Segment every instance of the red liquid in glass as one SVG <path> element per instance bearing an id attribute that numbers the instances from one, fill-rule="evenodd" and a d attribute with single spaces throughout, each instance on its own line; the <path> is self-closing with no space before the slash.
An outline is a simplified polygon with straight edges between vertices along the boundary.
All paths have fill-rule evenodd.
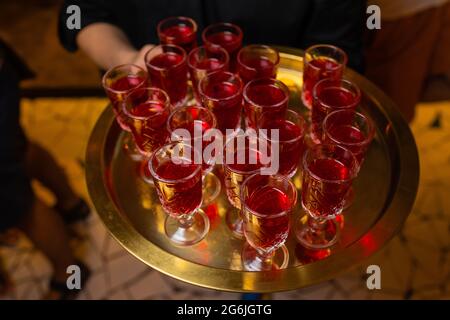
<path id="1" fill-rule="evenodd" d="M 151 101 L 137 105 L 130 110 L 131 114 L 137 117 L 142 117 L 142 119 L 135 119 L 133 123 L 129 126 L 132 132 L 137 146 L 141 151 L 147 154 L 150 154 L 158 148 L 166 143 L 169 136 L 166 126 L 166 124 L 169 114 L 169 112 L 163 104 Z"/>
<path id="2" fill-rule="evenodd" d="M 167 28 L 161 31 L 159 35 L 161 44 L 172 44 L 177 45 L 185 49 L 188 54 L 192 49 L 196 47 L 197 43 L 196 38 L 196 34 L 191 26 L 183 25 L 175 25 Z"/>
<path id="3" fill-rule="evenodd" d="M 274 85 L 255 85 L 247 89 L 247 98 L 252 102 L 246 101 L 244 108 L 247 126 L 256 129 L 257 127 L 257 122 L 260 118 L 262 113 L 266 113 L 267 116 L 275 119 L 284 117 L 287 109 L 288 99 L 285 92 L 280 88 Z"/>
<path id="4" fill-rule="evenodd" d="M 303 75 L 303 85 L 302 98 L 305 105 L 310 108 L 312 104 L 313 97 L 312 96 L 313 89 L 316 83 L 321 80 L 327 78 L 331 78 L 336 80 L 340 80 L 342 78 L 344 66 L 340 65 L 334 60 L 324 57 L 320 57 L 305 63 Z"/>
<path id="5" fill-rule="evenodd" d="M 282 243 L 287 239 L 289 230 L 289 215 L 285 214 L 278 217 L 270 218 L 272 216 L 290 210 L 292 204 L 289 198 L 285 193 L 278 189 L 270 186 L 263 186 L 254 192 L 246 202 L 247 207 L 259 215 L 251 215 L 252 223 L 246 224 L 245 231 L 246 239 L 253 247 L 265 250 L 276 247 Z"/>
<path id="6" fill-rule="evenodd" d="M 355 127 L 350 125 L 344 126 L 333 126 L 329 132 L 329 136 L 334 140 L 332 141 L 339 144 L 351 151 L 356 158 L 359 164 L 362 162 L 367 146 L 361 143 L 367 139 L 363 132 L 359 129 Z"/>
<path id="7" fill-rule="evenodd" d="M 184 57 L 182 55 L 172 52 L 166 52 L 155 56 L 150 60 L 148 69 L 150 80 L 152 85 L 166 91 L 170 98 L 171 103 L 175 105 L 181 102 L 186 98 L 187 90 L 187 63 L 183 61 Z"/>
<path id="8" fill-rule="evenodd" d="M 263 167 L 260 160 L 261 158 L 261 153 L 254 149 L 244 148 L 246 149 L 240 149 L 234 153 L 234 159 L 233 163 L 226 166 L 224 166 L 224 179 L 225 187 L 228 199 L 233 206 L 240 209 L 241 207 L 241 202 L 240 198 L 241 186 L 245 179 L 251 175 L 255 173 L 255 171 Z M 238 152 L 242 152 L 245 156 L 243 163 L 238 163 Z M 250 163 L 250 154 L 256 160 L 255 163 Z M 228 161 L 225 157 L 223 161 Z"/>
<path id="9" fill-rule="evenodd" d="M 327 87 L 318 92 L 318 99 L 314 99 L 313 106 L 311 115 L 312 123 L 312 129 L 313 137 L 316 141 L 320 141 L 322 138 L 322 132 L 323 134 L 322 125 L 323 121 L 328 114 L 335 110 L 344 108 L 355 109 L 357 104 L 357 102 L 354 94 L 348 90 L 344 88 L 340 87 Z"/>
<path id="10" fill-rule="evenodd" d="M 122 107 L 121 103 L 127 94 L 132 90 L 140 86 L 144 86 L 146 81 L 144 77 L 137 76 L 133 75 L 129 75 L 118 79 L 113 82 L 110 86 L 111 91 L 109 90 L 106 91 L 109 99 L 111 101 L 116 118 L 120 126 L 125 130 L 129 130 L 126 120 L 123 114 Z"/>
<path id="11" fill-rule="evenodd" d="M 226 129 L 236 129 L 239 125 L 242 106 L 242 94 L 238 94 L 240 90 L 238 85 L 228 82 L 221 82 L 217 83 L 212 83 L 206 87 L 205 94 L 214 100 L 207 101 L 207 107 L 215 114 L 217 121 L 217 128 L 224 134 L 226 133 Z"/>
<path id="12" fill-rule="evenodd" d="M 191 79 L 193 83 L 194 92 L 197 97 L 199 97 L 198 88 L 198 84 L 202 78 L 206 76 L 210 72 L 218 70 L 222 68 L 225 70 L 224 66 L 222 62 L 215 58 L 207 58 L 205 59 L 197 62 L 194 67 L 190 69 Z"/>
<path id="13" fill-rule="evenodd" d="M 214 138 L 210 141 L 203 141 L 203 135 L 207 130 L 212 128 L 208 122 L 200 120 L 195 120 L 195 122 L 187 121 L 183 123 L 177 124 L 177 128 L 186 130 L 190 133 L 191 137 L 190 143 L 193 150 L 201 143 L 202 148 L 198 152 L 202 155 L 204 150 L 206 147 L 214 141 Z M 211 169 L 211 165 L 207 163 L 203 162 L 202 165 L 202 170 L 206 172 Z M 195 135 L 195 128 L 200 126 L 200 136 L 196 138 Z M 203 160 L 210 160 L 206 159 L 202 156 L 202 161 Z"/>
<path id="14" fill-rule="evenodd" d="M 281 119 L 269 122 L 264 128 L 267 129 L 267 134 L 271 142 L 273 138 L 271 135 L 270 129 L 278 129 L 279 135 L 278 141 L 279 145 L 279 169 L 278 173 L 284 175 L 289 175 L 294 172 L 297 168 L 304 150 L 303 129 L 297 125 L 285 119 Z"/>
<path id="15" fill-rule="evenodd" d="M 351 181 L 348 181 L 350 174 L 349 169 L 343 164 L 335 159 L 329 158 L 315 159 L 308 167 L 310 172 L 304 171 L 304 175 L 302 188 L 302 204 L 306 210 L 310 212 L 313 217 L 320 218 L 324 218 L 340 214 L 343 208 L 345 197 L 351 185 Z M 338 182 L 336 181 L 332 182 L 323 180 L 347 180 Z"/>
<path id="16" fill-rule="evenodd" d="M 112 83 L 111 88 L 112 89 L 116 91 L 130 91 L 130 90 L 135 88 L 145 80 L 145 78 L 139 76 L 130 75 L 120 78 Z"/>
<path id="17" fill-rule="evenodd" d="M 242 59 L 241 63 L 246 66 L 239 65 L 239 74 L 242 80 L 246 83 L 254 79 L 261 78 L 276 78 L 276 68 L 274 63 L 267 58 L 263 57 L 259 57 L 261 58 Z"/>
<path id="18" fill-rule="evenodd" d="M 155 183 L 161 203 L 165 211 L 171 215 L 174 216 L 193 213 L 201 204 L 202 198 L 202 189 L 201 170 L 198 170 L 198 174 L 187 180 L 182 180 L 182 182 L 168 183 L 162 182 L 155 179 Z M 169 160 L 156 168 L 156 174 L 165 179 L 176 180 L 185 178 L 193 174 L 198 167 L 197 165 L 190 163 L 186 163 L 176 164 Z"/>
<path id="19" fill-rule="evenodd" d="M 196 66 L 197 68 L 208 72 L 218 69 L 224 64 L 215 58 L 208 58 L 198 62 Z"/>
<path id="20" fill-rule="evenodd" d="M 211 34 L 206 37 L 206 45 L 218 45 L 224 48 L 228 52 L 230 59 L 230 70 L 234 72 L 236 69 L 237 54 L 242 45 L 242 38 L 237 35 L 233 33 L 228 31 L 220 32 Z"/>
<path id="21" fill-rule="evenodd" d="M 227 31 L 222 31 L 224 32 L 219 32 L 211 34 L 206 37 L 207 42 L 211 43 L 212 44 L 218 45 L 222 47 L 230 54 L 239 50 L 242 44 L 242 39 L 237 35 L 231 32 Z"/>

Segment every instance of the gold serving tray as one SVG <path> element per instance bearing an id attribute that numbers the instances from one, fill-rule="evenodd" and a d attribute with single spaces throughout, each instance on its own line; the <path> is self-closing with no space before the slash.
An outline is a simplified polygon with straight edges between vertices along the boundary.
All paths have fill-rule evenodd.
<path id="1" fill-rule="evenodd" d="M 90 195 L 98 213 L 107 228 L 116 240 L 128 251 L 147 265 L 174 278 L 196 285 L 226 291 L 255 292 L 273 292 L 300 288 L 330 279 L 347 269 L 357 265 L 380 249 L 400 230 L 412 207 L 418 187 L 419 169 L 417 149 L 411 132 L 392 101 L 375 86 L 357 73 L 347 69 L 345 76 L 359 85 L 363 93 L 362 109 L 370 115 L 376 124 L 377 132 L 359 176 L 354 184 L 356 195 L 354 205 L 344 213 L 344 228 L 341 234 L 341 241 L 331 250 L 331 254 L 325 259 L 313 262 L 309 261 L 291 233 L 286 244 L 290 255 L 288 269 L 268 272 L 247 272 L 242 270 L 240 255 L 244 241 L 234 238 L 224 221 L 227 210 L 234 210 L 229 204 L 223 191 L 215 204 L 204 209 L 211 218 L 211 230 L 204 240 L 192 247 L 178 247 L 169 242 L 164 233 L 164 222 L 165 216 L 152 186 L 146 184 L 139 178 L 137 165 L 123 152 L 122 145 L 124 135 L 116 123 L 111 106 L 107 107 L 98 120 L 90 138 L 87 151 L 87 183 Z M 280 47 L 281 61 L 277 77 L 289 86 L 291 92 L 290 107 L 305 113 L 300 98 L 302 79 L 302 50 Z M 293 223 L 305 213 L 296 206 Z M 294 179 L 297 188 L 301 188 L 300 178 L 298 174 Z"/>

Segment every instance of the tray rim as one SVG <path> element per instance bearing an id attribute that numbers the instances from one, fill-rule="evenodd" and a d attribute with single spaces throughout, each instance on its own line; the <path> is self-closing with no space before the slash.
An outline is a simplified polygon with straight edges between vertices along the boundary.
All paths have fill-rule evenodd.
<path id="1" fill-rule="evenodd" d="M 399 163 L 398 182 L 393 196 L 383 215 L 368 233 L 338 253 L 323 260 L 274 272 L 255 272 L 228 270 L 204 265 L 185 260 L 162 249 L 142 236 L 119 211 L 109 193 L 104 173 L 106 168 L 104 152 L 110 130 L 115 125 L 112 108 L 106 108 L 98 119 L 90 136 L 86 153 L 86 181 L 89 193 L 97 212 L 108 231 L 127 251 L 147 265 L 165 274 L 182 281 L 199 286 L 218 290 L 236 292 L 273 292 L 298 289 L 327 280 L 359 264 L 386 245 L 398 232 L 412 209 L 418 189 L 419 175 L 419 163 L 418 152 L 412 132 L 393 102 L 381 90 L 368 80 L 354 71 L 347 69 L 346 77 L 355 80 L 376 105 L 392 123 L 391 129 L 398 147 Z M 303 51 L 299 49 L 278 46 L 281 56 L 289 56 L 302 57 Z M 365 238 L 369 235 L 377 239 L 376 245 L 371 248 L 364 248 Z"/>

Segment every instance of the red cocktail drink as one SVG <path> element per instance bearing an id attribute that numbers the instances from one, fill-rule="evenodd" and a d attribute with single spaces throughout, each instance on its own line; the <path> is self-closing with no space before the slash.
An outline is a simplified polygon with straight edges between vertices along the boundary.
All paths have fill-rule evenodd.
<path id="1" fill-rule="evenodd" d="M 195 96 L 197 101 L 201 102 L 201 98 L 198 91 L 198 87 L 200 80 L 204 78 L 208 73 L 215 71 L 227 71 L 228 69 L 229 58 L 228 54 L 225 49 L 220 47 L 216 48 L 208 48 L 201 46 L 191 51 L 188 57 L 188 65 Z"/>
<path id="2" fill-rule="evenodd" d="M 215 47 L 219 46 L 225 49 L 228 53 L 230 57 L 230 69 L 232 72 L 236 72 L 237 64 L 237 54 L 242 45 L 243 34 L 241 29 L 236 25 L 229 23 L 219 23 L 208 26 L 203 32 L 202 35 L 202 40 L 206 47 Z"/>
<path id="3" fill-rule="evenodd" d="M 333 219 L 342 212 L 344 208 L 346 196 L 358 171 L 358 163 L 351 151 L 340 146 L 328 144 L 319 144 L 306 151 L 303 160 L 302 204 L 303 209 L 309 214 L 308 224 L 302 225 L 297 231 L 297 237 L 301 244 L 307 248 L 312 249 L 322 249 L 327 248 L 334 244 L 338 239 L 339 226 Z M 335 224 L 331 228 L 330 224 Z"/>
<path id="4" fill-rule="evenodd" d="M 239 51 L 237 59 L 238 65 L 238 73 L 245 84 L 252 80 L 260 78 L 276 78 L 277 70 L 280 58 L 279 57 L 278 51 L 268 46 L 262 45 L 251 45 L 244 47 Z"/>
<path id="5" fill-rule="evenodd" d="M 323 123 L 324 137 L 323 139 L 325 143 L 340 145 L 350 150 L 357 159 L 359 168 L 361 166 L 368 148 L 374 137 L 375 129 L 373 122 L 368 116 L 353 110 L 338 110 L 327 115 Z"/>
<path id="6" fill-rule="evenodd" d="M 169 160 L 159 164 L 155 170 L 155 174 L 162 179 L 156 183 L 158 190 L 161 190 L 161 195 L 160 199 L 164 210 L 170 214 L 177 216 L 191 213 L 197 209 L 201 203 L 202 200 L 201 195 L 201 171 L 198 170 L 198 165 L 189 162 L 176 164 Z M 193 177 L 185 181 L 174 184 L 166 183 L 162 180 L 179 180 L 191 176 Z"/>
<path id="7" fill-rule="evenodd" d="M 157 29 L 159 39 L 161 44 L 172 44 L 177 45 L 181 47 L 188 53 L 197 46 L 196 31 L 197 33 L 197 25 L 193 19 L 186 17 L 170 17 L 163 20 L 158 24 Z"/>
<path id="8" fill-rule="evenodd" d="M 142 154 L 148 157 L 158 148 L 163 145 L 168 141 L 169 135 L 166 124 L 171 109 L 170 100 L 166 93 L 161 89 L 150 87 L 145 88 L 139 88 L 132 91 L 126 98 L 123 108 L 124 115 L 129 123 L 130 129 L 138 149 Z"/>
<path id="9" fill-rule="evenodd" d="M 201 80 L 198 86 L 203 106 L 211 110 L 214 114 L 217 120 L 217 128 L 225 135 L 228 128 L 234 130 L 240 126 L 241 113 L 243 101 L 242 96 L 242 82 L 239 77 L 229 72 L 217 71 L 209 74 Z"/>
<path id="10" fill-rule="evenodd" d="M 323 122 L 326 116 L 333 111 L 345 109 L 350 110 L 355 110 L 361 99 L 361 93 L 359 88 L 353 83 L 347 80 L 342 80 L 324 79 L 317 83 L 313 90 L 313 106 L 311 116 L 311 138 L 316 143 L 320 143 L 323 137 Z"/>
<path id="11" fill-rule="evenodd" d="M 334 80 L 339 80 L 342 78 L 347 62 L 347 56 L 344 51 L 334 46 L 328 45 L 318 45 L 307 48 L 304 55 L 302 100 L 304 105 L 308 108 L 311 109 L 313 101 L 313 89 L 317 82 L 323 79 L 330 78 Z"/>
<path id="12" fill-rule="evenodd" d="M 146 53 L 145 58 L 150 80 L 152 86 L 162 89 L 169 95 L 171 102 L 175 107 L 183 105 L 186 100 L 187 90 L 187 75 L 188 71 L 187 64 L 187 56 L 184 49 L 175 45 L 160 45 L 151 49 Z"/>
<path id="13" fill-rule="evenodd" d="M 262 168 L 270 166 L 270 145 L 266 140 L 258 139 L 251 140 L 248 136 L 238 135 L 228 140 L 224 147 L 223 156 L 224 181 L 227 197 L 231 205 L 240 211 L 235 210 L 227 212 L 226 221 L 228 225 L 235 235 L 239 237 L 243 237 L 242 222 L 242 218 L 240 213 L 241 205 L 241 197 L 240 199 L 241 186 L 245 179 L 254 174 L 259 173 Z"/>
<path id="14" fill-rule="evenodd" d="M 275 119 L 263 113 L 259 122 L 259 129 L 266 129 L 265 130 L 260 130 L 260 137 L 268 140 L 271 145 L 275 143 L 279 144 L 279 168 L 278 173 L 285 176 L 292 177 L 296 172 L 302 155 L 305 149 L 304 141 L 305 127 L 305 122 L 299 114 L 292 110 L 287 110 L 286 114 L 284 118 Z M 273 131 L 270 130 L 278 130 L 278 134 L 276 137 Z"/>
<path id="15" fill-rule="evenodd" d="M 263 113 L 273 118 L 283 118 L 287 109 L 289 98 L 289 90 L 285 84 L 278 80 L 267 78 L 263 78 L 250 81 L 244 88 L 244 107 L 246 124 L 247 128 L 251 128 L 256 129 L 258 126 L 258 122 Z"/>
<path id="16" fill-rule="evenodd" d="M 288 237 L 290 225 L 290 214 L 297 201 L 297 195 L 296 188 L 288 178 L 280 175 L 269 176 L 265 175 L 255 174 L 246 179 L 243 184 L 241 190 L 242 213 L 244 218 L 244 234 L 249 246 L 244 247 L 242 255 L 242 259 L 245 269 L 253 271 L 269 270 L 287 267 L 288 255 L 287 250 L 283 250 L 284 256 L 281 263 L 277 265 L 273 260 L 275 251 L 282 246 Z"/>
<path id="17" fill-rule="evenodd" d="M 201 164 L 196 164 L 194 160 L 196 151 L 181 142 L 176 142 L 162 146 L 156 150 L 149 161 L 149 170 L 153 178 L 159 199 L 163 208 L 168 215 L 165 222 L 165 232 L 169 239 L 178 245 L 192 245 L 200 241 L 205 237 L 209 229 L 209 220 L 203 211 L 199 210 L 202 202 L 202 175 Z"/>
<path id="18" fill-rule="evenodd" d="M 126 64 L 124 65 L 116 66 L 107 71 L 103 77 L 102 81 L 103 87 L 112 104 L 116 119 L 121 128 L 126 131 L 130 131 L 129 126 L 126 122 L 126 120 L 123 115 L 122 104 L 127 94 L 134 89 L 147 86 L 148 75 L 146 71 L 138 66 L 131 64 Z"/>

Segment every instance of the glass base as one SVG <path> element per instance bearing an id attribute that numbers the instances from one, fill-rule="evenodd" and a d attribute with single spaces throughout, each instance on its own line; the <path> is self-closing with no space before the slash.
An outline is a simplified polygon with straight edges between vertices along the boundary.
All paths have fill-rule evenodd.
<path id="1" fill-rule="evenodd" d="M 199 209 L 193 214 L 192 219 L 189 224 L 185 226 L 181 225 L 178 219 L 176 219 L 171 216 L 167 216 L 165 223 L 165 233 L 168 238 L 176 245 L 183 246 L 188 246 L 193 245 L 199 242 L 204 239 L 208 232 L 210 227 L 209 219 L 203 210 Z"/>
<path id="2" fill-rule="evenodd" d="M 220 194 L 221 188 L 221 183 L 217 176 L 214 173 L 210 172 L 203 176 L 202 198 L 202 207 L 205 207 L 212 203 L 218 196 Z"/>
<path id="3" fill-rule="evenodd" d="M 257 250 L 250 245 L 246 242 L 243 247 L 241 258 L 242 260 L 243 268 L 248 271 L 267 271 L 283 269 L 287 267 L 289 260 L 289 253 L 285 245 L 282 246 L 273 253 L 269 258 L 265 258 L 258 254 Z"/>
<path id="4" fill-rule="evenodd" d="M 235 237 L 239 239 L 244 239 L 244 232 L 243 234 L 244 223 L 240 212 L 241 211 L 236 208 L 232 207 L 226 213 L 225 220 L 227 225 L 232 232 Z"/>
<path id="5" fill-rule="evenodd" d="M 138 162 L 143 161 L 144 157 L 139 151 L 130 133 L 127 133 L 124 138 L 123 141 L 123 149 L 126 154 L 134 161 Z"/>
<path id="6" fill-rule="evenodd" d="M 334 219 L 322 221 L 318 221 L 310 217 L 308 217 L 305 222 L 304 219 L 299 219 L 295 232 L 297 239 L 301 245 L 308 249 L 317 250 L 327 249 L 336 244 L 339 239 L 340 235 L 340 228 L 338 223 Z"/>

